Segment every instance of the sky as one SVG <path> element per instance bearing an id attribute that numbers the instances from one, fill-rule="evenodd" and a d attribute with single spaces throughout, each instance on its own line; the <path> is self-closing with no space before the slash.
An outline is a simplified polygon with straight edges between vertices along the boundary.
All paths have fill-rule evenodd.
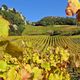
<path id="1" fill-rule="evenodd" d="M 59 16 L 66 17 L 65 10 L 65 9 L 67 5 L 67 0 L 0 0 L 0 7 L 2 4 L 6 4 L 7 6 L 11 8 L 15 8 L 17 11 L 22 12 L 22 13 L 26 18 L 26 20 L 33 21 L 37 21 L 44 17 L 49 16 Z"/>

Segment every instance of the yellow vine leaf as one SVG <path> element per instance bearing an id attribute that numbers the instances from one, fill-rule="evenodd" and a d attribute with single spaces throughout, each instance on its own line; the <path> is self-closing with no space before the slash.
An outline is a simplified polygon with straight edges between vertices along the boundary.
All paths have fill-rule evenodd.
<path id="1" fill-rule="evenodd" d="M 0 36 L 4 36 L 2 37 L 8 36 L 9 27 L 10 23 L 5 19 L 1 16 L 0 17 Z"/>

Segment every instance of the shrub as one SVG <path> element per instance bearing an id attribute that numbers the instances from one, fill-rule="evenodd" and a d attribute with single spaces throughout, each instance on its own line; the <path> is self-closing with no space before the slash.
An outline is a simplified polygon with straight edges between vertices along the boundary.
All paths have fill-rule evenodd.
<path id="1" fill-rule="evenodd" d="M 49 34 L 51 36 L 60 35 L 61 33 L 61 31 L 53 31 L 51 30 L 46 33 Z"/>

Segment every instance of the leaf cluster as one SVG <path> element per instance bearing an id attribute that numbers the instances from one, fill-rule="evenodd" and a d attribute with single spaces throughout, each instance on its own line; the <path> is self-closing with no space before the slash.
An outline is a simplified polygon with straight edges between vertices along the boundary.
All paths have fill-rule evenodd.
<path id="1" fill-rule="evenodd" d="M 9 52 L 4 53 L 6 52 L 3 52 L 4 56 L 3 54 L 3 58 L 4 59 L 0 60 L 0 64 L 2 65 L 0 68 L 0 69 L 2 72 L 0 75 L 6 80 L 6 79 L 9 80 L 26 80 L 24 79 L 29 80 L 55 80 L 53 79 L 58 80 L 70 80 L 70 76 L 67 70 L 68 65 L 67 65 L 69 57 L 69 53 L 67 51 L 60 47 L 48 47 L 45 51 L 45 52 L 40 53 L 39 51 L 32 47 L 32 46 L 30 42 L 22 41 L 21 46 L 23 46 L 24 49 L 20 49 L 23 47 L 20 47 L 19 43 L 16 43 L 19 45 L 17 46 L 14 41 L 11 43 L 8 41 L 6 45 L 4 51 L 6 51 L 5 49 L 10 48 L 7 50 L 12 49 L 13 52 L 14 50 L 14 53 L 18 54 L 18 58 L 17 56 L 12 56 L 14 55 L 10 53 L 12 53 L 11 50 L 9 54 Z M 22 57 L 23 55 L 22 59 L 19 54 L 20 54 L 19 52 L 21 52 L 22 50 Z M 10 46 L 13 48 L 8 47 Z M 4 66 L 5 64 L 5 68 Z M 14 49 L 15 48 L 17 49 Z M 18 50 L 18 53 L 17 51 Z"/>

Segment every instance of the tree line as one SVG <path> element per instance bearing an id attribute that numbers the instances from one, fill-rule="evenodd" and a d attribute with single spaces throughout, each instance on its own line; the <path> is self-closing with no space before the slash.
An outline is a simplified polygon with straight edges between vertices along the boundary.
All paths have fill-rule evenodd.
<path id="1" fill-rule="evenodd" d="M 40 20 L 36 22 L 34 22 L 31 24 L 37 26 L 41 26 L 54 25 L 76 25 L 76 19 L 75 18 L 67 17 L 59 17 L 51 16 L 47 16 L 49 17 L 45 17 Z"/>

